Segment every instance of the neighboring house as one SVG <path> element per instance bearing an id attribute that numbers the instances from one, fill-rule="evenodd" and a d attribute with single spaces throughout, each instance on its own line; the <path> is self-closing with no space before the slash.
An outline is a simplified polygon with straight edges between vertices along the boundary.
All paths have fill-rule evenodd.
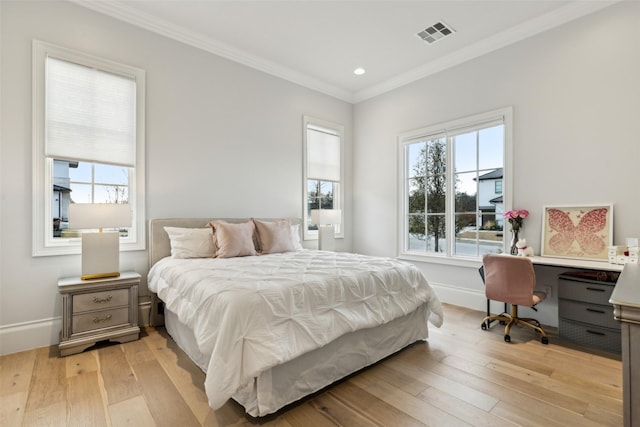
<path id="1" fill-rule="evenodd" d="M 52 213 L 54 233 L 54 237 L 60 237 L 62 230 L 68 228 L 69 208 L 71 201 L 71 187 L 69 173 L 69 168 L 78 168 L 78 162 L 59 160 L 54 160 L 53 175 L 53 184 Z"/>
<path id="2" fill-rule="evenodd" d="M 502 215 L 504 212 L 502 189 L 503 179 L 503 169 L 499 168 L 478 177 L 479 184 L 478 187 L 478 201 L 481 218 L 481 226 L 484 227 L 488 221 L 494 221 L 499 227 L 503 227 L 503 219 Z"/>

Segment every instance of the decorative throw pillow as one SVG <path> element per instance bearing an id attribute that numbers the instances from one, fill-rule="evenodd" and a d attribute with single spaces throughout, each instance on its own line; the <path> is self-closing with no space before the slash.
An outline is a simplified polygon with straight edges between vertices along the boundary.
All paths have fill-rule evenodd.
<path id="1" fill-rule="evenodd" d="M 256 227 L 259 245 L 261 254 L 280 253 L 293 251 L 295 250 L 292 242 L 290 221 L 286 219 L 274 222 L 269 222 L 253 219 Z"/>
<path id="2" fill-rule="evenodd" d="M 171 257 L 179 259 L 213 257 L 215 254 L 215 248 L 213 240 L 213 234 L 211 228 L 191 228 L 169 227 L 163 227 L 170 239 L 171 251 Z"/>
<path id="3" fill-rule="evenodd" d="M 213 221 L 209 223 L 212 228 L 215 235 L 215 244 L 217 248 L 216 255 L 217 258 L 226 258 L 257 255 L 254 245 L 253 237 L 255 226 L 252 220 L 242 223 L 230 223 L 222 221 Z"/>
<path id="4" fill-rule="evenodd" d="M 296 225 L 291 225 L 291 241 L 295 252 L 296 251 L 302 250 L 304 249 L 301 243 L 300 236 L 300 224 L 294 224 Z"/>

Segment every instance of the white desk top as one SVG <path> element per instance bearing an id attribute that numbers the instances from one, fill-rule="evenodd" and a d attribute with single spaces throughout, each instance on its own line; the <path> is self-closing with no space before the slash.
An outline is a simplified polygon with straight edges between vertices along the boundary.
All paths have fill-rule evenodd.
<path id="1" fill-rule="evenodd" d="M 545 265 L 563 267 L 578 268 L 607 271 L 622 271 L 624 266 L 625 265 L 611 264 L 606 261 L 600 261 L 582 260 L 550 257 L 534 256 L 535 257 L 530 257 L 534 265 Z"/>

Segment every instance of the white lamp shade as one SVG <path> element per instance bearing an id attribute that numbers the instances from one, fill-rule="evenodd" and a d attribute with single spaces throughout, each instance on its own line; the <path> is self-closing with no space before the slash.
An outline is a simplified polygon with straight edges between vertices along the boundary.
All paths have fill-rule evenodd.
<path id="1" fill-rule="evenodd" d="M 131 214 L 131 209 L 129 204 L 115 204 L 101 203 L 97 204 L 81 203 L 73 203 L 69 205 L 69 228 L 74 229 L 87 229 L 110 228 L 131 227 L 132 223 Z"/>
<path id="2" fill-rule="evenodd" d="M 312 224 L 321 225 L 332 225 L 341 224 L 341 220 L 342 214 L 341 210 L 337 209 L 327 209 L 317 210 L 313 209 L 315 210 L 311 210 L 311 220 Z"/>

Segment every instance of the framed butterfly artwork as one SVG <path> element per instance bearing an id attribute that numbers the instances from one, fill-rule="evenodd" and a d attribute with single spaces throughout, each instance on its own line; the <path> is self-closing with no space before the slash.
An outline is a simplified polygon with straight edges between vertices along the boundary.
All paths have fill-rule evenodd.
<path id="1" fill-rule="evenodd" d="M 600 205 L 556 206 L 543 206 L 542 242 L 541 255 L 544 256 L 603 261 L 608 261 L 608 248 L 613 242 L 613 204 L 602 204 Z"/>

